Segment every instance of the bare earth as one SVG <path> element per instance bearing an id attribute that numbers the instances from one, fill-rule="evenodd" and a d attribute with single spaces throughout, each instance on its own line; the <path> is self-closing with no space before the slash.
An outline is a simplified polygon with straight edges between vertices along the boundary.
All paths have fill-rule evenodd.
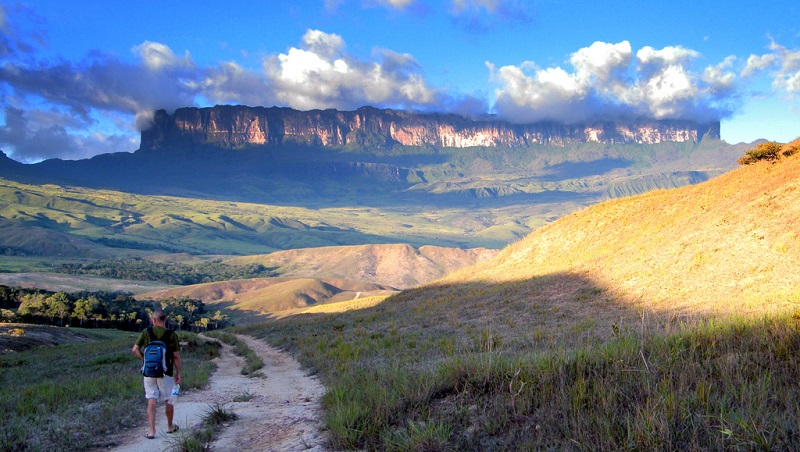
<path id="1" fill-rule="evenodd" d="M 320 398 L 324 392 L 324 387 L 312 376 L 306 375 L 294 359 L 260 341 L 244 336 L 238 336 L 264 360 L 263 377 L 246 377 L 240 374 L 244 362 L 243 358 L 235 355 L 231 346 L 223 344 L 221 356 L 216 359 L 217 369 L 211 378 L 207 389 L 191 391 L 180 395 L 175 405 L 175 422 L 182 429 L 174 434 L 166 434 L 166 421 L 163 411 L 163 404 L 159 404 L 156 421 L 158 434 L 155 440 L 146 439 L 147 426 L 127 432 L 126 438 L 120 438 L 121 445 L 112 450 L 127 452 L 165 450 L 176 444 L 179 437 L 202 423 L 202 419 L 212 406 L 220 405 L 237 415 L 237 419 L 222 429 L 211 446 L 214 451 L 326 451 L 326 437 L 322 431 Z M 146 416 L 144 399 L 142 405 L 142 417 Z M 249 398 L 249 400 L 236 402 L 234 398 Z"/>

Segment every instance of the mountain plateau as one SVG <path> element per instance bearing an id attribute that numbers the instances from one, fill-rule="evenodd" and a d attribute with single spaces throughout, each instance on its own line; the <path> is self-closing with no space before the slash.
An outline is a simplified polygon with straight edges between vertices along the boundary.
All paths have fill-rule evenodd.
<path id="1" fill-rule="evenodd" d="M 549 122 L 526 124 L 515 124 L 493 118 L 471 119 L 451 114 L 418 114 L 395 110 L 363 107 L 353 111 L 322 110 L 302 111 L 286 108 L 219 105 L 207 108 L 179 108 L 172 115 L 161 109 L 155 113 L 152 127 L 142 132 L 140 151 L 144 151 L 189 145 L 212 145 L 225 148 L 288 144 L 302 144 L 328 147 L 355 146 L 363 147 L 422 146 L 441 148 L 463 148 L 480 146 L 497 147 L 521 147 L 535 145 L 563 146 L 576 143 L 639 144 L 653 144 L 665 142 L 697 142 L 705 138 L 720 139 L 720 122 L 700 123 L 678 120 L 634 120 L 623 122 L 610 121 L 568 125 Z"/>

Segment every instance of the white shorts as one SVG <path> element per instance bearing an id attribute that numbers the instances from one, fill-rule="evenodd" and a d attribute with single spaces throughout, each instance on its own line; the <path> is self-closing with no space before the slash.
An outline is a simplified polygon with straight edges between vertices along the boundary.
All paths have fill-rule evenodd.
<path id="1" fill-rule="evenodd" d="M 145 399 L 155 399 L 160 402 L 162 401 L 169 404 L 173 404 L 173 399 L 174 397 L 172 393 L 174 385 L 174 378 L 166 375 L 162 378 L 144 377 Z"/>

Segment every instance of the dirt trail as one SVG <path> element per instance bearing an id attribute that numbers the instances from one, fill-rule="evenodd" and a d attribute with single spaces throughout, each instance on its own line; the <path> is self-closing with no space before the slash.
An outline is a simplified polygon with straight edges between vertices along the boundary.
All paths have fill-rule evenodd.
<path id="1" fill-rule="evenodd" d="M 157 416 L 157 437 L 153 440 L 145 438 L 146 427 L 130 432 L 128 442 L 112 450 L 127 452 L 166 450 L 177 441 L 177 437 L 202 423 L 202 418 L 209 410 L 211 405 L 221 404 L 226 410 L 234 412 L 238 418 L 219 433 L 211 446 L 214 451 L 325 451 L 326 438 L 322 432 L 320 398 L 324 392 L 324 387 L 313 377 L 307 376 L 294 359 L 260 341 L 244 336 L 237 336 L 264 360 L 263 377 L 247 378 L 240 373 L 245 361 L 233 353 L 233 347 L 224 344 L 219 358 L 215 359 L 217 369 L 210 379 L 208 389 L 191 391 L 180 395 L 175 405 L 175 422 L 183 431 L 173 434 L 166 434 L 166 421 L 163 411 L 163 404 L 159 405 Z M 142 416 L 146 414 L 142 403 Z"/>

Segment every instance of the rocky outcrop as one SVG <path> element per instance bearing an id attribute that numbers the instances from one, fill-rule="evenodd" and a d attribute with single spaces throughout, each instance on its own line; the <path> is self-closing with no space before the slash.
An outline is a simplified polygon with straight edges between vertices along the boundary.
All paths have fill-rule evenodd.
<path id="1" fill-rule="evenodd" d="M 152 127 L 142 132 L 141 150 L 156 150 L 163 147 L 194 145 L 209 145 L 226 148 L 288 144 L 340 147 L 352 145 L 365 147 L 428 146 L 443 148 L 461 148 L 477 146 L 521 147 L 540 144 L 560 146 L 584 142 L 653 144 L 663 142 L 697 142 L 706 138 L 719 139 L 720 122 L 704 123 L 676 120 L 644 120 L 567 125 L 549 122 L 529 124 L 515 124 L 495 119 L 474 120 L 451 114 L 418 114 L 394 110 L 363 107 L 353 111 L 321 110 L 303 111 L 276 107 L 216 106 L 208 108 L 181 108 L 170 114 L 163 110 L 156 111 Z"/>

